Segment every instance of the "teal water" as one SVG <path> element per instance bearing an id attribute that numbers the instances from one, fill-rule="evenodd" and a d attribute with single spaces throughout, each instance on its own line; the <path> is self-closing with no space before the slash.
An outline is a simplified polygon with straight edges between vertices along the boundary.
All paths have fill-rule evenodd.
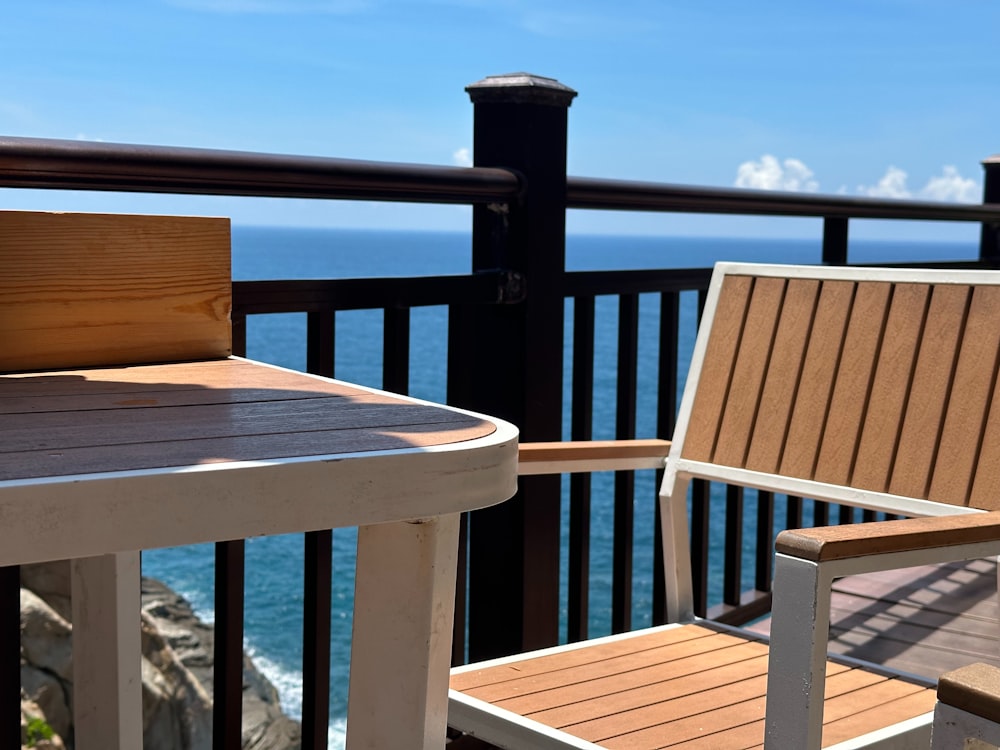
<path id="1" fill-rule="evenodd" d="M 470 239 L 463 233 L 409 232 L 233 227 L 233 276 L 239 280 L 295 278 L 342 278 L 460 274 L 469 271 Z M 247 543 L 245 640 L 249 654 L 278 688 L 285 711 L 296 718 L 301 714 L 302 536 L 289 535 L 251 539 Z M 570 236 L 567 241 L 567 267 L 576 270 L 706 267 L 718 260 L 749 260 L 811 264 L 820 260 L 820 240 L 783 240 L 653 237 Z M 342 748 L 350 635 L 355 543 L 354 530 L 334 531 L 333 650 L 330 747 Z M 209 545 L 144 552 L 144 573 L 161 579 L 189 599 L 202 618 L 213 620 L 213 547 Z M 353 311 L 338 313 L 336 377 L 374 387 L 381 387 L 381 312 Z M 418 308 L 412 312 L 411 394 L 435 401 L 445 400 L 447 314 L 445 308 Z M 605 634 L 610 628 L 612 477 L 596 475 L 592 506 L 591 635 Z M 305 314 L 256 316 L 248 323 L 248 356 L 299 370 L 305 367 Z M 600 394 L 613 392 L 615 382 L 617 302 L 608 297 L 597 301 L 594 437 L 614 436 L 614 401 Z M 634 624 L 647 624 L 652 592 L 651 535 L 654 491 L 652 471 L 637 476 L 636 510 Z M 946 260 L 976 257 L 975 241 L 934 243 L 860 241 L 852 243 L 852 260 L 875 263 L 908 260 Z M 640 361 L 655 361 L 657 298 L 647 294 L 640 299 Z M 655 386 L 648 371 L 639 375 L 638 436 L 655 437 Z M 694 343 L 696 295 L 690 294 L 682 298 L 681 349 L 686 354 Z M 567 341 L 571 341 L 572 309 L 567 307 Z M 570 371 L 567 346 L 565 369 L 568 393 Z M 712 581 L 721 581 L 721 571 L 712 570 Z"/>

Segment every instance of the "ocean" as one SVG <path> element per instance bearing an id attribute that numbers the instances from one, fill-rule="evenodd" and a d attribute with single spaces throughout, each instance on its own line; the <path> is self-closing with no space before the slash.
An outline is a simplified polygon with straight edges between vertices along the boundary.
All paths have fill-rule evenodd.
<path id="1" fill-rule="evenodd" d="M 467 233 L 251 227 L 233 226 L 233 276 L 236 280 L 385 277 L 468 273 L 471 241 Z M 284 711 L 295 719 L 301 715 L 302 535 L 253 538 L 246 543 L 245 646 L 257 665 L 278 689 Z M 567 237 L 567 269 L 582 270 L 706 267 L 718 260 L 749 260 L 810 264 L 820 260 L 821 241 L 813 240 L 574 235 Z M 355 541 L 353 529 L 334 531 L 334 566 L 330 748 L 343 748 L 346 708 L 346 678 L 350 643 Z M 200 617 L 213 621 L 212 545 L 147 551 L 143 555 L 143 573 L 162 580 L 191 602 Z M 411 395 L 436 401 L 445 401 L 447 312 L 443 307 L 416 308 L 411 315 Z M 381 312 L 351 311 L 338 313 L 336 375 L 342 380 L 381 387 Z M 592 503 L 591 636 L 610 631 L 612 477 L 597 475 Z M 248 323 L 248 357 L 297 369 L 305 368 L 305 314 L 255 316 Z M 609 298 L 598 300 L 596 314 L 595 401 L 594 438 L 614 436 L 614 400 L 599 398 L 600 391 L 614 391 L 617 304 Z M 640 472 L 637 478 L 636 511 L 634 625 L 648 624 L 652 592 L 651 525 L 655 492 L 653 472 Z M 947 242 L 851 241 L 851 260 L 870 262 L 971 259 L 977 255 L 976 241 Z M 656 296 L 646 294 L 640 301 L 640 361 L 656 357 Z M 655 437 L 655 384 L 640 377 L 637 435 Z M 682 294 L 681 367 L 694 342 L 696 295 Z M 572 311 L 567 309 L 567 341 L 571 341 Z M 568 386 L 570 371 L 568 358 L 564 369 Z"/>

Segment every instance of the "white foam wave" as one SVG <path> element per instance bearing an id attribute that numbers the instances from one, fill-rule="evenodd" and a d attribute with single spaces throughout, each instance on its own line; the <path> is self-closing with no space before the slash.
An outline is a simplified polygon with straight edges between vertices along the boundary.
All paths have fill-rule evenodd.
<path id="1" fill-rule="evenodd" d="M 251 643 L 245 643 L 246 651 L 258 669 L 274 686 L 278 693 L 281 707 L 284 714 L 300 722 L 302 713 L 302 673 L 298 670 L 291 670 L 283 667 L 257 651 Z M 346 730 L 346 718 L 338 717 L 329 723 L 328 736 L 328 749 L 333 750 L 343 750 L 345 746 Z"/>

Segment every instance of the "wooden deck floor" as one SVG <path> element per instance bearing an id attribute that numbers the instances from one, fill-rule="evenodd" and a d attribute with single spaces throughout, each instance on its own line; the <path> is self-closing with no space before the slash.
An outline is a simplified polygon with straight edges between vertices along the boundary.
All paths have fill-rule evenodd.
<path id="1" fill-rule="evenodd" d="M 835 584 L 831 622 L 831 651 L 883 664 L 895 669 L 936 679 L 943 672 L 976 661 L 982 661 L 1000 666 L 1000 628 L 998 618 L 996 561 L 992 560 L 975 560 L 939 566 L 926 566 L 844 578 Z M 749 629 L 764 633 L 769 631 L 769 620 L 763 620 Z"/>

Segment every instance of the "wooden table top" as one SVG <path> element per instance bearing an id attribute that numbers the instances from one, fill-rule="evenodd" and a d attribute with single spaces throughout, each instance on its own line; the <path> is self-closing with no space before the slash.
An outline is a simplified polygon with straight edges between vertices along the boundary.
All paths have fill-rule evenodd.
<path id="1" fill-rule="evenodd" d="M 234 358 L 190 363 L 0 375 L 0 481 L 5 480 L 196 465 L 232 461 L 250 461 L 440 445 L 486 436 L 496 430 L 493 424 L 468 414 Z"/>
<path id="2" fill-rule="evenodd" d="M 0 374 L 0 565 L 13 564 L 293 532 L 432 518 L 484 507 L 509 498 L 516 490 L 517 430 L 508 423 L 446 407 L 237 358 L 175 364 Z"/>

